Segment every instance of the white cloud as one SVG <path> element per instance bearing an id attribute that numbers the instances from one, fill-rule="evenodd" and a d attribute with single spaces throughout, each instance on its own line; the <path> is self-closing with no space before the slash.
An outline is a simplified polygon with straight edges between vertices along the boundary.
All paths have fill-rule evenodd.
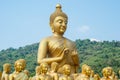
<path id="1" fill-rule="evenodd" d="M 90 31 L 90 27 L 85 25 L 84 25 L 80 27 L 79 26 L 78 31 L 81 33 L 88 33 Z"/>
<path id="2" fill-rule="evenodd" d="M 93 38 L 91 38 L 90 41 L 102 42 L 103 41 Z"/>

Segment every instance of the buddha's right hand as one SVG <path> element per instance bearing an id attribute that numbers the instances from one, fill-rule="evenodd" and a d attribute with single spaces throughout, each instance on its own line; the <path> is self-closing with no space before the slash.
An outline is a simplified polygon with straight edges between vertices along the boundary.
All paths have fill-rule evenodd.
<path id="1" fill-rule="evenodd" d="M 67 49 L 66 47 L 63 52 L 65 55 L 68 55 L 69 51 L 68 47 Z"/>
<path id="2" fill-rule="evenodd" d="M 61 55 L 61 59 L 62 59 L 68 55 L 69 51 L 69 49 L 67 48 L 65 48 Z"/>

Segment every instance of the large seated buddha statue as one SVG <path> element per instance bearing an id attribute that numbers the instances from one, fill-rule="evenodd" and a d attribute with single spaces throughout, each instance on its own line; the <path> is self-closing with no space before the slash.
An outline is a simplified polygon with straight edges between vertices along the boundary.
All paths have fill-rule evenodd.
<path id="1" fill-rule="evenodd" d="M 74 73 L 78 71 L 79 63 L 78 53 L 77 52 L 75 43 L 67 38 L 63 36 L 67 28 L 68 18 L 68 17 L 63 11 L 62 13 L 61 6 L 62 5 L 58 4 L 57 3 L 55 12 L 51 14 L 50 19 L 50 25 L 53 35 L 45 38 L 41 40 L 39 45 L 38 54 L 37 62 L 40 64 L 44 62 L 48 63 L 50 66 L 52 62 L 56 62 L 60 65 L 58 65 L 58 69 L 57 72 L 60 73 L 62 72 L 62 68 L 65 64 L 69 64 L 70 65 L 72 70 L 70 71 L 73 73 Z"/>

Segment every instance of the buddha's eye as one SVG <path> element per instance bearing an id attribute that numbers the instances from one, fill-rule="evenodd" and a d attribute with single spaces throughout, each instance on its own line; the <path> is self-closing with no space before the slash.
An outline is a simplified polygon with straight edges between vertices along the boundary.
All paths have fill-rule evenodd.
<path id="1" fill-rule="evenodd" d="M 66 20 L 65 23 L 66 24 L 67 24 Z"/>
<path id="2" fill-rule="evenodd" d="M 62 21 L 61 20 L 57 21 L 61 24 L 62 24 Z"/>

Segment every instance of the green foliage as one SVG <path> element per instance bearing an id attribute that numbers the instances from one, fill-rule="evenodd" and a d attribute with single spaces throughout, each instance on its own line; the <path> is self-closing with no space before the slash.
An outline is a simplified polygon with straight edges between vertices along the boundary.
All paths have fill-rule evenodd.
<path id="1" fill-rule="evenodd" d="M 120 41 L 111 41 L 113 42 L 105 41 L 101 42 L 91 41 L 87 39 L 86 40 L 82 40 L 78 39 L 77 41 L 76 39 L 77 48 L 79 53 L 80 61 L 80 66 L 81 68 L 82 64 L 86 64 L 90 65 L 95 72 L 95 73 L 99 73 L 101 76 L 102 74 L 101 72 L 104 67 L 111 66 L 116 73 L 118 73 L 118 70 L 120 70 L 119 65 L 120 67 Z"/>
<path id="2" fill-rule="evenodd" d="M 102 68 L 107 67 L 105 66 L 109 66 L 113 67 L 113 70 L 117 73 L 118 70 L 120 70 L 119 65 L 120 67 L 120 41 L 114 41 L 108 42 L 110 41 L 105 41 L 101 42 L 91 41 L 88 39 L 82 40 L 78 39 L 77 41 L 76 39 L 76 44 L 78 51 L 80 59 L 80 69 L 81 69 L 82 64 L 86 64 L 90 65 L 95 72 L 96 73 L 100 73 L 98 74 L 102 75 L 101 72 Z M 12 64 L 12 72 L 14 69 L 14 62 L 18 59 L 22 58 L 26 60 L 27 61 L 27 65 L 26 69 L 30 71 L 30 75 L 32 76 L 35 75 L 35 68 L 37 64 L 37 57 L 38 45 L 40 44 L 36 43 L 35 44 L 24 46 L 26 47 L 19 47 L 18 49 L 10 48 L 9 48 L 5 50 L 1 50 L 0 53 L 0 71 L 2 71 L 2 65 L 7 62 Z M 82 70 L 78 70 L 80 71 Z"/>
<path id="3" fill-rule="evenodd" d="M 35 44 L 24 46 L 26 47 L 20 47 L 17 49 L 9 48 L 5 50 L 0 51 L 0 71 L 2 71 L 2 65 L 5 63 L 11 63 L 12 67 L 12 73 L 14 69 L 14 62 L 17 60 L 21 58 L 25 59 L 27 63 L 27 66 L 26 67 L 28 71 L 29 69 L 30 73 L 34 73 L 34 74 L 31 75 L 34 75 L 35 74 L 35 66 L 36 68 L 37 62 L 37 57 L 38 43 L 35 43 Z"/>

